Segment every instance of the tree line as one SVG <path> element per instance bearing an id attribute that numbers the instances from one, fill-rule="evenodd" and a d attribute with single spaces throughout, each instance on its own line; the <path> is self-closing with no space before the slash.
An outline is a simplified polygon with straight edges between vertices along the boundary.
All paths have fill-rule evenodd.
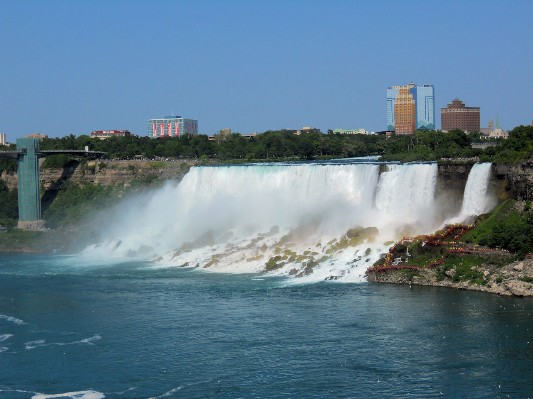
<path id="1" fill-rule="evenodd" d="M 209 159 L 216 162 L 249 161 L 307 160 L 381 155 L 384 160 L 413 161 L 428 161 L 446 158 L 463 158 L 478 157 L 483 161 L 491 161 L 501 163 L 514 163 L 528 158 L 533 152 L 533 126 L 519 126 L 510 131 L 508 139 L 492 139 L 484 141 L 495 145 L 484 149 L 471 148 L 472 143 L 481 142 L 479 133 L 467 134 L 457 129 L 446 133 L 439 131 L 419 131 L 411 135 L 346 135 L 330 132 L 326 134 L 311 132 L 297 135 L 291 130 L 268 131 L 247 139 L 238 133 L 228 134 L 219 133 L 210 140 L 206 135 L 152 138 L 144 136 L 112 137 L 105 140 L 94 139 L 84 135 L 78 136 L 70 135 L 59 138 L 48 138 L 41 140 L 40 146 L 42 150 L 61 149 L 83 150 L 86 146 L 92 151 L 104 151 L 108 159 L 133 159 L 140 157 L 147 159 L 167 158 L 178 159 L 182 158 Z M 59 167 L 70 158 L 66 156 L 53 156 L 48 158 L 45 167 Z M 14 161 L 0 161 L 0 170 L 16 170 Z"/>

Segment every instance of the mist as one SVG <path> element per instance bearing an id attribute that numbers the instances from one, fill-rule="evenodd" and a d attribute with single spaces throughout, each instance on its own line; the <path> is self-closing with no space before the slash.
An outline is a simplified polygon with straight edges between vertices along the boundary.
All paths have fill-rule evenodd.
<path id="1" fill-rule="evenodd" d="M 81 256 L 89 260 L 123 261 L 131 258 L 152 261 L 153 267 L 197 267 L 209 271 L 240 273 L 268 272 L 273 275 L 288 275 L 300 277 L 303 282 L 330 279 L 345 281 L 363 281 L 366 268 L 380 258 L 393 241 L 405 236 L 432 232 L 448 220 L 454 220 L 489 206 L 485 199 L 488 180 L 471 185 L 465 192 L 465 205 L 469 209 L 457 215 L 443 213 L 436 198 L 437 164 L 315 164 L 273 164 L 192 168 L 179 184 L 171 182 L 152 192 L 124 200 L 108 215 L 98 243 L 87 247 Z M 486 175 L 486 167 L 478 167 L 473 173 L 483 170 Z M 485 191 L 479 188 L 485 184 Z"/>

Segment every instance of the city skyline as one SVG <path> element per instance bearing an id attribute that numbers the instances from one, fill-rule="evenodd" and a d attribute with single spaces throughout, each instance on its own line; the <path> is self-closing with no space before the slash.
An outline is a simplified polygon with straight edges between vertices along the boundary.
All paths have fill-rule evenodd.
<path id="1" fill-rule="evenodd" d="M 525 1 L 448 2 L 443 4 L 414 1 L 349 2 L 345 1 L 196 1 L 130 1 L 90 2 L 53 0 L 48 2 L 28 1 L 3 3 L 0 21 L 0 50 L 4 56 L 0 81 L 0 132 L 6 134 L 9 142 L 32 132 L 58 137 L 70 134 L 88 134 L 96 130 L 123 129 L 138 135 L 146 135 L 146 120 L 176 114 L 199 120 L 199 133 L 212 134 L 225 127 L 241 133 L 308 126 L 324 130 L 337 128 L 379 131 L 387 128 L 384 90 L 389 86 L 411 82 L 429 83 L 436 88 L 434 109 L 442 109 L 456 97 L 481 108 L 481 126 L 498 116 L 504 129 L 529 124 L 533 116 L 531 97 L 533 93 L 533 55 L 522 45 L 533 40 L 533 28 L 529 22 L 533 3 Z M 436 128 L 441 128 L 440 113 L 436 113 Z M 410 51 L 405 43 L 413 44 Z"/>

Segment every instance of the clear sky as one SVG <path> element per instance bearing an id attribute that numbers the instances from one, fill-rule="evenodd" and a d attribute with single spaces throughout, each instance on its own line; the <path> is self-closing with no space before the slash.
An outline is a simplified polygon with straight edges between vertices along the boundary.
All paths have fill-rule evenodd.
<path id="1" fill-rule="evenodd" d="M 440 127 L 440 109 L 457 96 L 469 106 L 481 106 L 482 127 L 498 114 L 503 129 L 530 123 L 533 118 L 533 6 L 532 0 L 436 1 L 243 0 L 190 1 L 136 0 L 54 0 L 18 1 L 0 0 L 0 132 L 7 134 L 8 142 L 34 131 L 56 137 L 71 134 L 89 134 L 92 130 L 125 129 L 140 135 L 146 135 L 148 119 L 173 114 L 198 119 L 200 133 L 212 134 L 225 127 L 244 133 L 274 129 L 314 126 L 323 129 L 362 127 L 374 131 L 386 129 L 386 87 L 412 82 L 435 85 L 437 127 Z"/>

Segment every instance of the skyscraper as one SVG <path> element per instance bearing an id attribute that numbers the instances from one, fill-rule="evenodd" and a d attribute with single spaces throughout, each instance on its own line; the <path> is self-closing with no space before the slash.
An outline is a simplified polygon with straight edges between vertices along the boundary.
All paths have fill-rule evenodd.
<path id="1" fill-rule="evenodd" d="M 416 97 L 417 123 L 417 129 L 422 130 L 431 130 L 435 129 L 435 119 L 434 96 L 434 85 L 423 85 L 421 86 L 416 86 Z"/>
<path id="2" fill-rule="evenodd" d="M 400 86 L 394 105 L 394 119 L 395 117 L 394 127 L 397 134 L 407 134 L 414 133 L 416 129 L 416 105 L 414 97 L 411 91 L 411 86 Z"/>
<path id="3" fill-rule="evenodd" d="M 426 85 L 418 86 L 411 82 L 409 85 L 399 86 L 392 86 L 387 89 L 387 130 L 394 130 L 398 133 L 403 134 L 414 133 L 416 129 L 430 130 L 435 128 L 434 89 L 434 85 Z M 401 115 L 396 113 L 401 111 Z M 414 108 L 414 117 L 413 114 L 413 106 Z"/>

